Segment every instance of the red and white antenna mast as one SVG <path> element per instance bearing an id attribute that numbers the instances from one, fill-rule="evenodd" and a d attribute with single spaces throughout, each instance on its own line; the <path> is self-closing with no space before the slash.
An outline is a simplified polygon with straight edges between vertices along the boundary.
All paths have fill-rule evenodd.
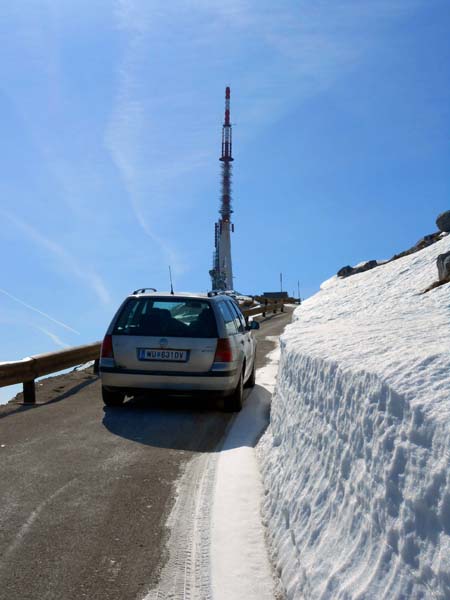
<path id="1" fill-rule="evenodd" d="M 231 183 L 232 163 L 233 159 L 232 154 L 232 127 L 230 121 L 230 87 L 226 87 L 225 94 L 225 112 L 224 123 L 222 129 L 222 153 L 219 160 L 222 162 L 222 186 L 220 214 L 221 218 L 215 225 L 215 249 L 213 263 L 213 268 L 210 272 L 212 283 L 212 288 L 219 290 L 233 290 L 233 281 L 231 255 L 231 234 L 234 230 L 234 226 L 231 223 L 231 216 L 232 212 L 231 203 Z"/>
<path id="2" fill-rule="evenodd" d="M 230 87 L 226 87 L 225 94 L 225 116 L 222 131 L 222 154 L 219 160 L 223 162 L 222 177 L 222 200 L 220 212 L 223 220 L 229 221 L 232 213 L 231 204 L 231 162 L 233 161 L 232 154 L 232 127 L 230 121 Z"/>

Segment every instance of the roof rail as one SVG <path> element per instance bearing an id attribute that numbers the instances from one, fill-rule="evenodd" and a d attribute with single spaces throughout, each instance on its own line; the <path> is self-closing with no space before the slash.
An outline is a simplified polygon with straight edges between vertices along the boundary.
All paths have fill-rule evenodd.
<path id="1" fill-rule="evenodd" d="M 225 295 L 232 298 L 234 298 L 238 295 L 232 290 L 212 290 L 207 293 L 207 297 L 212 297 L 220 295 Z"/>
<path id="2" fill-rule="evenodd" d="M 132 292 L 133 295 L 138 294 L 145 293 L 146 291 L 150 291 L 157 292 L 156 288 L 141 288 Z"/>
<path id="3" fill-rule="evenodd" d="M 208 297 L 213 297 L 219 295 L 226 295 L 227 293 L 226 291 L 222 290 L 211 290 L 213 291 L 209 291 L 207 294 Z"/>

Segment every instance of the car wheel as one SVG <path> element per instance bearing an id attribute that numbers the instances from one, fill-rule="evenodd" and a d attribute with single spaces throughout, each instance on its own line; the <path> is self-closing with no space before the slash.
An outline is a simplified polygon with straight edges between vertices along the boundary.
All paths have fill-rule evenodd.
<path id="1" fill-rule="evenodd" d="M 244 390 L 243 379 L 244 375 L 243 371 L 242 371 L 236 388 L 232 394 L 224 398 L 224 408 L 226 412 L 239 412 L 242 408 L 243 396 Z"/>
<path id="2" fill-rule="evenodd" d="M 245 385 L 247 387 L 251 388 L 255 386 L 256 382 L 256 367 L 255 362 L 254 360 L 252 371 Z"/>
<path id="3" fill-rule="evenodd" d="M 114 407 L 121 406 L 123 403 L 125 398 L 125 394 L 118 392 L 113 392 L 106 389 L 102 386 L 102 395 L 103 401 L 106 406 Z"/>

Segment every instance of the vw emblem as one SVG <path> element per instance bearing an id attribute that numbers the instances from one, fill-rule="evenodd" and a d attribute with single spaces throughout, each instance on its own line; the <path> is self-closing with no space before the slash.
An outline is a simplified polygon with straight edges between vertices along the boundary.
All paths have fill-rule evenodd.
<path id="1" fill-rule="evenodd" d="M 160 348 L 167 348 L 168 346 L 168 340 L 165 338 L 161 338 L 159 342 Z"/>

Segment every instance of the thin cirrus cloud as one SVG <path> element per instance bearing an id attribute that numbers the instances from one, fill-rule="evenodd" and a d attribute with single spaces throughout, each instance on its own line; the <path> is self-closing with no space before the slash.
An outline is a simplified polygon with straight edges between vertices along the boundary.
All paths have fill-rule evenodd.
<path id="1" fill-rule="evenodd" d="M 66 348 L 70 346 L 64 342 L 55 334 L 47 329 L 43 327 L 37 327 L 38 330 L 48 337 L 58 346 L 62 348 Z"/>
<path id="2" fill-rule="evenodd" d="M 128 201 L 136 221 L 144 232 L 155 244 L 177 274 L 184 273 L 187 268 L 185 252 L 178 249 L 175 242 L 169 241 L 157 223 L 169 219 L 166 200 L 170 196 L 172 209 L 177 212 L 177 203 L 182 202 L 180 209 L 186 210 L 186 196 L 180 192 L 180 187 L 193 173 L 203 169 L 210 159 L 210 152 L 205 146 L 204 126 L 185 117 L 186 106 L 194 106 L 192 93 L 180 84 L 175 91 L 157 83 L 159 77 L 150 73 L 155 68 L 162 68 L 158 49 L 153 34 L 172 11 L 162 4 L 147 5 L 144 1 L 124 0 L 116 3 L 116 20 L 125 40 L 123 53 L 117 67 L 117 84 L 110 118 L 105 131 L 105 145 L 120 176 L 127 194 Z M 152 93 L 156 85 L 158 92 Z"/>
<path id="3" fill-rule="evenodd" d="M 56 319 L 50 315 L 31 305 L 22 300 L 16 296 L 5 290 L 0 288 L 0 293 L 1 293 L 24 307 L 44 317 L 54 323 L 58 325 L 75 334 L 80 335 L 78 331 L 67 324 L 61 321 Z"/>
<path id="4" fill-rule="evenodd" d="M 160 199 L 164 194 L 165 182 L 169 181 L 174 174 L 172 169 L 164 169 L 165 165 L 146 164 L 143 155 L 144 142 L 143 133 L 146 123 L 143 104 L 139 96 L 139 78 L 136 72 L 136 66 L 143 51 L 143 35 L 138 33 L 133 36 L 122 60 L 118 72 L 118 87 L 111 116 L 105 135 L 105 144 L 122 179 L 132 210 L 137 222 L 148 237 L 158 246 L 164 257 L 173 267 L 177 273 L 185 272 L 185 264 L 178 250 L 170 243 L 163 239 L 150 225 L 144 214 L 143 206 L 144 198 L 150 197 L 153 213 L 165 205 Z M 146 185 L 145 176 L 148 176 L 149 170 L 153 172 L 151 185 Z"/>
<path id="5" fill-rule="evenodd" d="M 102 304 L 109 305 L 111 301 L 110 294 L 101 278 L 97 274 L 90 270 L 84 265 L 79 264 L 78 261 L 61 246 L 43 235 L 36 229 L 27 223 L 11 213 L 5 210 L 0 210 L 1 214 L 7 219 L 16 227 L 23 232 L 28 239 L 35 243 L 58 259 L 66 272 L 75 276 L 86 284 L 90 290 L 94 293 Z"/>

